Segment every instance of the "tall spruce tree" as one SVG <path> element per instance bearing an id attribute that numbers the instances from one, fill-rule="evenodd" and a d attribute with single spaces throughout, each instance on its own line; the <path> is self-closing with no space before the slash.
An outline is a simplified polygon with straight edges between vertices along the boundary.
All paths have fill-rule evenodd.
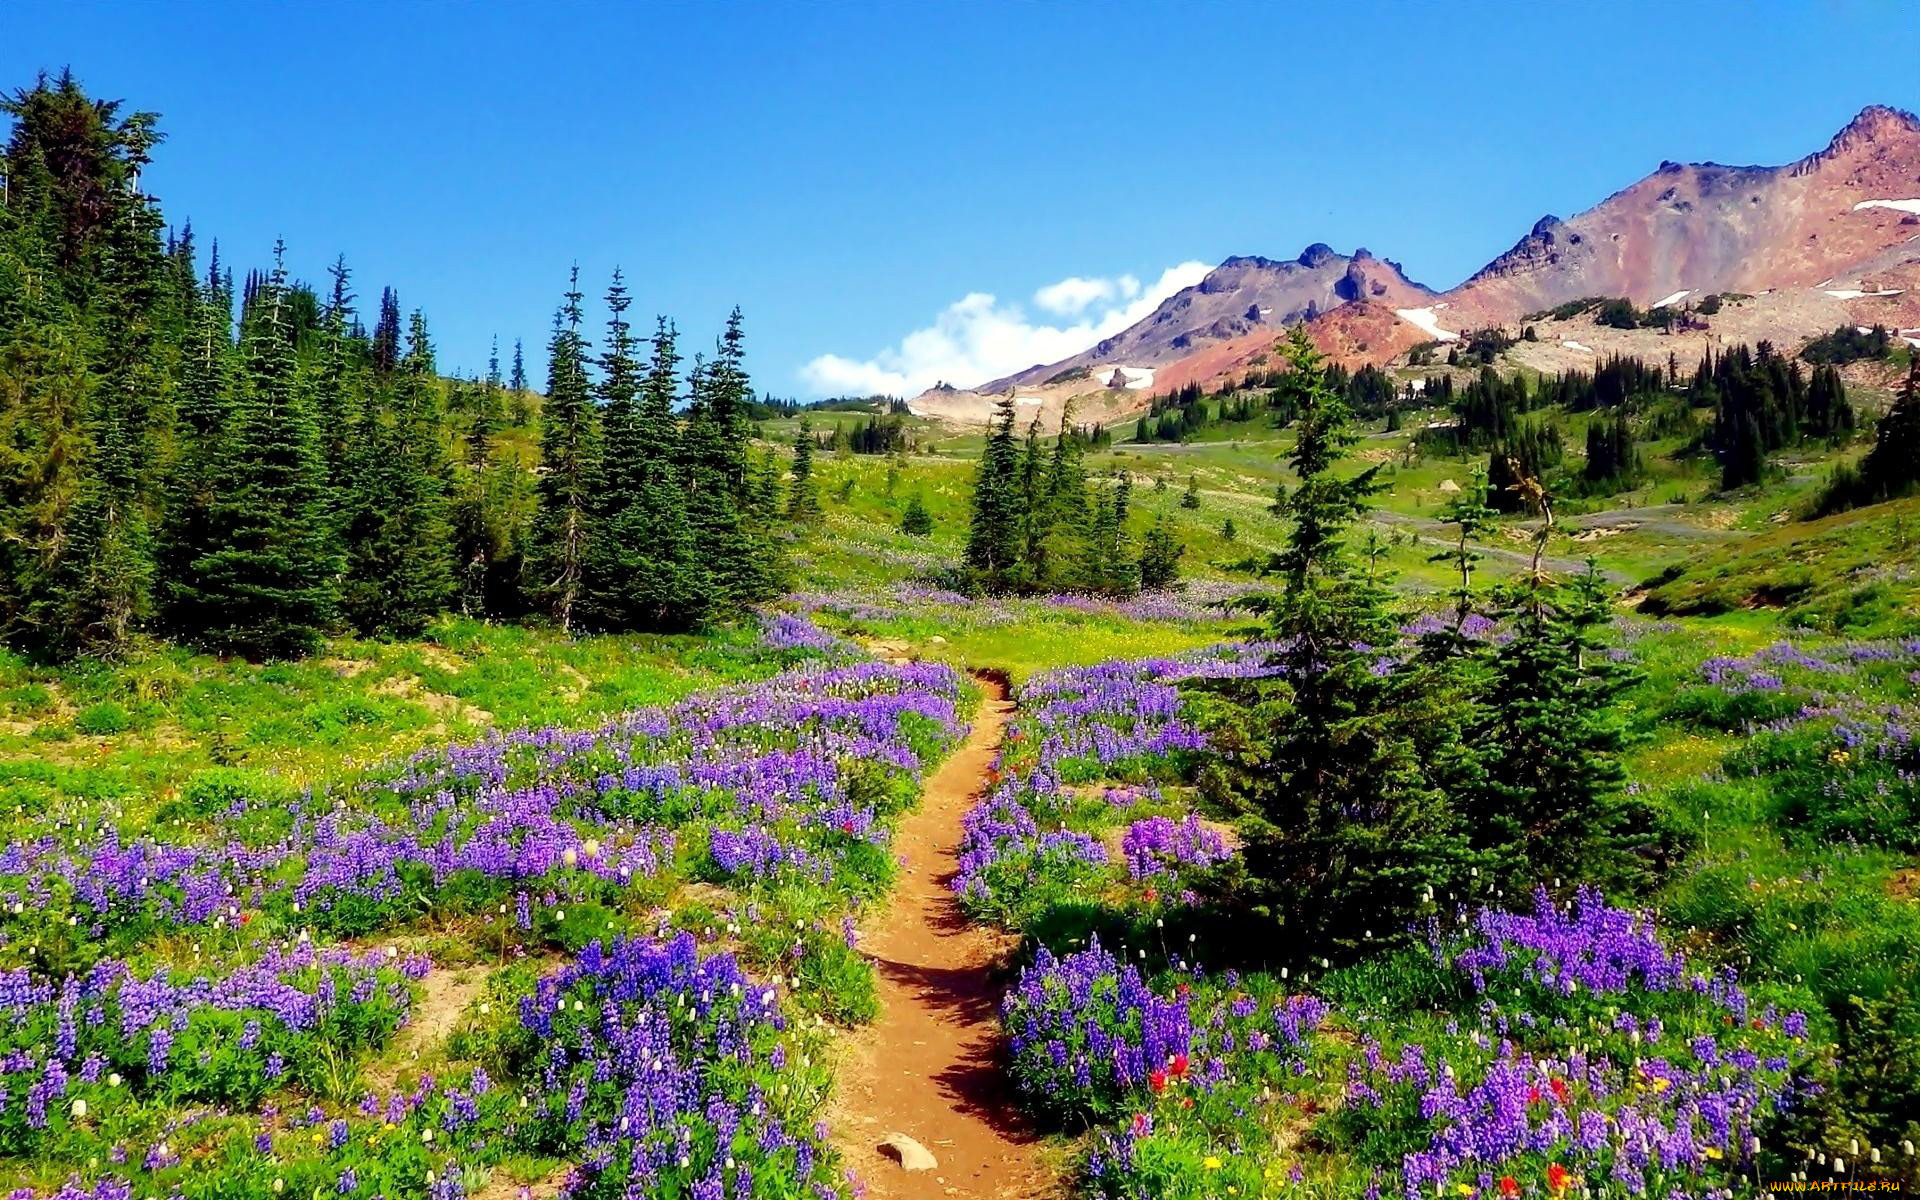
<path id="1" fill-rule="evenodd" d="M 540 445 L 543 471 L 538 486 L 539 501 L 533 534 L 534 562 L 539 575 L 538 586 L 552 617 L 564 632 L 572 630 L 583 585 L 592 513 L 590 488 L 595 472 L 597 428 L 587 368 L 587 345 L 579 327 L 583 318 L 577 266 L 573 269 L 549 346 L 549 375 L 546 401 L 542 411 Z"/>
<path id="2" fill-rule="evenodd" d="M 1627 889 L 1646 881 L 1645 849 L 1651 844 L 1652 814 L 1644 801 L 1626 792 L 1621 752 L 1626 740 L 1615 700 L 1635 679 L 1632 669 L 1603 654 L 1596 635 L 1610 617 L 1605 584 L 1591 560 L 1587 572 L 1568 588 L 1556 588 L 1537 575 L 1521 584 L 1510 605 L 1511 637 L 1493 651 L 1483 705 L 1470 735 L 1483 775 L 1468 814 L 1477 856 L 1497 889 L 1521 896 L 1553 879 Z"/>
<path id="3" fill-rule="evenodd" d="M 974 485 L 968 538 L 964 552 L 964 565 L 971 574 L 990 590 L 1006 586 L 1021 554 L 1021 515 L 1018 504 L 1018 456 L 1013 432 L 1014 402 L 1011 391 L 998 401 L 986 446 Z"/>
<path id="4" fill-rule="evenodd" d="M 334 617 L 336 564 L 329 552 L 323 472 L 312 414 L 295 380 L 295 356 L 285 310 L 287 288 L 283 247 L 276 244 L 274 266 L 256 295 L 253 317 L 242 332 L 240 374 L 228 435 L 223 439 L 209 514 L 209 547 L 192 566 L 194 602 L 201 620 L 193 639 L 210 648 L 260 658 L 295 656 L 314 650 Z"/>
<path id="5" fill-rule="evenodd" d="M 410 316 L 407 346 L 393 377 L 382 390 L 386 411 L 368 411 L 363 422 L 346 551 L 347 567 L 341 598 L 343 613 L 362 632 L 406 637 L 418 632 L 451 601 L 454 590 L 451 528 L 448 522 L 449 467 L 435 360 L 424 317 L 417 311 Z"/>
<path id="6" fill-rule="evenodd" d="M 182 349 L 181 379 L 176 402 L 173 457 L 168 465 L 165 489 L 165 514 L 161 530 L 159 560 L 170 565 L 160 576 L 159 598 L 162 626 L 176 634 L 189 637 L 198 623 L 196 610 L 201 592 L 196 566 L 213 547 L 211 515 L 222 458 L 222 447 L 232 419 L 231 377 L 232 373 L 231 297 L 225 289 L 216 243 L 204 287 L 196 288 L 196 310 L 188 338 Z"/>
<path id="7" fill-rule="evenodd" d="M 814 442 L 810 422 L 803 416 L 794 439 L 794 454 L 787 512 L 789 519 L 800 521 L 811 521 L 820 515 L 819 501 L 812 471 Z"/>
<path id="8" fill-rule="evenodd" d="M 1401 936 L 1430 889 L 1447 890 L 1466 874 L 1467 848 L 1461 827 L 1426 758 L 1437 749 L 1449 760 L 1459 752 L 1433 733 L 1456 701 L 1414 664 L 1397 664 L 1388 650 L 1396 631 L 1373 554 L 1367 571 L 1355 572 L 1346 544 L 1347 532 L 1381 488 L 1376 466 L 1348 476 L 1339 467 L 1355 442 L 1346 401 L 1330 383 L 1323 358 L 1296 324 L 1284 347 L 1291 366 L 1281 383 L 1289 410 L 1296 414 L 1297 439 L 1287 458 L 1298 483 L 1283 498 L 1288 540 L 1268 568 L 1284 582 L 1283 594 L 1262 604 L 1279 647 L 1272 661 L 1280 677 L 1255 683 L 1240 694 L 1245 706 L 1216 725 L 1223 754 L 1209 772 L 1208 785 L 1240 811 L 1252 897 L 1323 944 L 1356 953 Z"/>

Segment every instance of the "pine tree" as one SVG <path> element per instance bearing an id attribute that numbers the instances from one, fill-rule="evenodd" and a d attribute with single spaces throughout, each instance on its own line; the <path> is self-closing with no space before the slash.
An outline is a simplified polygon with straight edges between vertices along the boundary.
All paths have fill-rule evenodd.
<path id="1" fill-rule="evenodd" d="M 902 531 L 910 536 L 921 537 L 930 535 L 933 528 L 933 522 L 920 494 L 916 492 L 909 500 L 902 517 L 901 524 Z"/>
<path id="2" fill-rule="evenodd" d="M 538 487 L 539 502 L 533 533 L 534 563 L 539 575 L 538 587 L 555 622 L 565 631 L 571 631 L 581 594 L 591 519 L 589 487 L 594 476 L 597 432 L 587 369 L 587 345 L 579 330 L 583 316 L 577 266 L 556 318 L 550 343 L 547 399 L 541 415 L 540 447 L 543 470 Z"/>
<path id="3" fill-rule="evenodd" d="M 1182 508 L 1192 510 L 1200 508 L 1201 501 L 1197 485 L 1197 476 L 1190 474 L 1187 486 L 1181 497 L 1180 504 Z"/>
<path id="4" fill-rule="evenodd" d="M 398 368 L 401 354 L 401 334 L 400 311 L 397 295 L 393 288 L 385 287 L 382 291 L 379 314 L 371 342 L 371 360 L 375 369 L 384 374 L 390 374 Z"/>
<path id="5" fill-rule="evenodd" d="M 224 444 L 233 417 L 230 378 L 232 373 L 231 300 L 223 285 L 216 244 L 204 288 L 196 289 L 196 312 L 188 341 L 183 348 L 181 376 L 175 415 L 175 451 L 167 473 L 165 518 L 161 529 L 159 559 L 171 568 L 161 575 L 160 602 L 162 625 L 177 634 L 190 635 L 198 620 L 195 610 L 202 591 L 195 566 L 213 548 L 211 515 Z"/>
<path id="6" fill-rule="evenodd" d="M 1617 887 L 1643 882 L 1642 852 L 1650 840 L 1651 814 L 1644 802 L 1627 794 L 1620 756 L 1625 737 L 1614 702 L 1635 679 L 1632 670 L 1601 653 L 1596 633 L 1609 619 L 1605 585 L 1592 562 L 1563 599 L 1537 577 L 1523 584 L 1511 607 L 1512 636 L 1493 652 L 1483 714 L 1471 734 L 1485 782 L 1469 813 L 1475 847 L 1496 888 L 1520 896 L 1552 879 Z"/>
<path id="7" fill-rule="evenodd" d="M 346 617 L 362 632 L 406 637 L 418 632 L 451 601 L 454 591 L 451 527 L 448 522 L 448 465 L 435 361 L 424 317 L 417 311 L 410 316 L 407 348 L 387 389 L 390 411 L 366 413 L 359 441 L 364 450 L 356 466 L 341 605 Z"/>
<path id="8" fill-rule="evenodd" d="M 816 486 L 812 476 L 812 457 L 814 444 L 810 423 L 802 417 L 796 436 L 787 514 L 790 519 L 801 521 L 811 520 L 821 515 Z"/>
<path id="9" fill-rule="evenodd" d="M 1453 761 L 1458 740 L 1435 736 L 1457 699 L 1416 664 L 1396 664 L 1382 657 L 1397 627 L 1386 606 L 1377 539 L 1370 548 L 1367 570 L 1355 573 L 1345 543 L 1346 532 L 1381 488 L 1376 466 L 1347 477 L 1338 468 L 1358 437 L 1350 430 L 1348 409 L 1302 327 L 1295 325 L 1284 347 L 1292 368 L 1281 382 L 1299 434 L 1288 458 L 1298 483 L 1286 497 L 1287 542 L 1268 568 L 1285 582 L 1283 594 L 1266 602 L 1281 681 L 1254 682 L 1243 694 L 1248 706 L 1216 723 L 1222 752 L 1208 785 L 1239 809 L 1253 896 L 1324 944 L 1355 951 L 1401 937 L 1428 888 L 1448 888 L 1463 874 L 1467 848 L 1456 816 L 1430 771 L 1430 760 Z"/>
<path id="10" fill-rule="evenodd" d="M 1159 590 L 1171 587 L 1178 581 L 1178 562 L 1184 551 L 1173 534 L 1169 523 L 1164 514 L 1157 518 L 1143 539 L 1138 567 L 1140 586 L 1146 590 Z"/>
<path id="11" fill-rule="evenodd" d="M 966 568 L 990 590 L 1005 586 L 1020 555 L 1021 514 L 1018 507 L 1018 457 L 1013 433 L 1014 403 L 1011 391 L 997 402 L 994 418 L 973 489 L 972 512 L 963 562 Z"/>
<path id="12" fill-rule="evenodd" d="M 314 649 L 334 616 L 336 563 L 328 552 L 324 482 L 312 414 L 296 383 L 294 353 L 284 311 L 286 284 L 283 247 L 276 245 L 274 266 L 256 295 L 254 319 L 243 329 L 240 378 L 228 435 L 223 440 L 209 515 L 209 549 L 192 565 L 197 611 L 202 622 L 194 639 L 210 648 L 260 658 L 301 655 Z"/>

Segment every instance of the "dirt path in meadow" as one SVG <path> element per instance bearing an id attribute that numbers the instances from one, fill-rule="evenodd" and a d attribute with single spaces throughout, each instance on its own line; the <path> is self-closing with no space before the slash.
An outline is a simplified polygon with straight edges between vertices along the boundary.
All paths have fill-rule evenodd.
<path id="1" fill-rule="evenodd" d="M 863 927 L 861 946 L 877 970 L 881 1016 L 853 1039 L 839 1072 L 832 1122 L 834 1139 L 874 1200 L 970 1197 L 976 1200 L 1030 1200 L 1055 1194 L 1059 1181 L 1042 1160 L 1039 1142 L 1021 1119 L 1000 1069 L 997 1009 L 1000 992 L 991 975 L 1009 947 L 1006 938 L 967 922 L 950 890 L 964 814 L 981 794 L 1012 707 L 1004 680 L 979 676 L 986 697 L 968 738 L 928 780 L 920 808 L 899 827 L 894 846 L 905 863 L 888 908 Z M 908 1172 L 879 1145 L 896 1132 L 921 1143 L 938 1161 L 934 1168 Z"/>

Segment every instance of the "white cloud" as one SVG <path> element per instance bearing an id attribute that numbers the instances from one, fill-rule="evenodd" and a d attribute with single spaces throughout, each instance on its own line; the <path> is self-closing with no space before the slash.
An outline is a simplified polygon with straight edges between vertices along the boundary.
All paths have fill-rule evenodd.
<path id="1" fill-rule="evenodd" d="M 915 394 L 940 381 L 970 387 L 1032 365 L 1070 357 L 1147 316 L 1167 297 L 1200 281 L 1211 268 L 1207 263 L 1189 261 L 1165 269 L 1153 283 L 1143 286 L 1138 277 L 1071 277 L 1037 290 L 1032 301 L 1037 307 L 1061 317 L 1075 317 L 1071 324 L 1035 323 L 1018 303 L 1002 304 L 992 293 L 972 292 L 940 311 L 930 325 L 917 329 L 866 360 L 834 354 L 819 355 L 801 367 L 801 377 L 816 394 Z"/>

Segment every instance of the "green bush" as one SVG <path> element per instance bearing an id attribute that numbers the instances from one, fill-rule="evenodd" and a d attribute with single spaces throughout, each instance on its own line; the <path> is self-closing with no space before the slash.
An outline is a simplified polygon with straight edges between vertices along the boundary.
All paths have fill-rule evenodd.
<path id="1" fill-rule="evenodd" d="M 90 736 L 102 736 L 124 732 L 132 727 L 132 718 L 124 707 L 114 702 L 101 702 L 83 709 L 74 716 L 73 725 L 77 732 Z"/>

